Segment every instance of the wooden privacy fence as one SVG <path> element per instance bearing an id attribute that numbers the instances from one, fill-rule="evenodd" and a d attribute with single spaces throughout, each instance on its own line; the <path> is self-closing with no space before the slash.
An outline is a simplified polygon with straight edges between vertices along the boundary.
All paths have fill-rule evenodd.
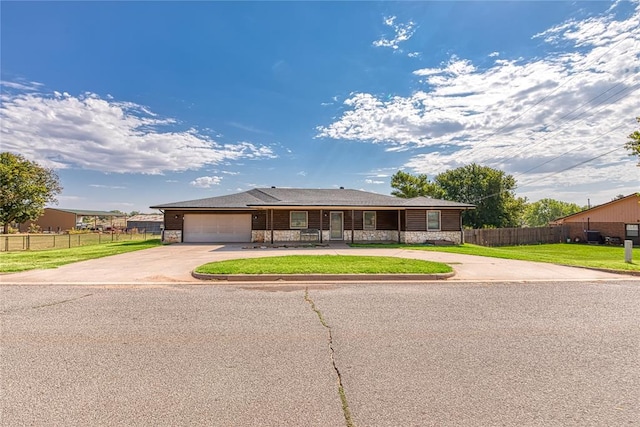
<path id="1" fill-rule="evenodd" d="M 552 227 L 520 228 L 479 229 L 468 229 L 464 230 L 464 241 L 467 243 L 485 246 L 499 246 L 518 245 L 548 243 L 557 243 L 562 242 L 567 238 L 562 226 L 554 226 Z"/>

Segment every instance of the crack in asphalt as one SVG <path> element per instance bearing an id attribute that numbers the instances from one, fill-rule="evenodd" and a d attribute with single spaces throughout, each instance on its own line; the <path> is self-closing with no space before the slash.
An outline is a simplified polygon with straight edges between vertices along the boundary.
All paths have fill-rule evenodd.
<path id="1" fill-rule="evenodd" d="M 95 294 L 88 294 L 77 297 L 59 301 L 55 301 L 50 303 L 27 307 L 18 307 L 10 309 L 0 310 L 1 315 L 17 312 L 33 309 L 37 309 L 44 308 L 61 304 L 74 301 L 88 297 Z"/>
<path id="2" fill-rule="evenodd" d="M 332 329 L 327 323 L 323 316 L 321 311 L 317 308 L 314 302 L 309 295 L 308 288 L 305 288 L 304 300 L 309 304 L 318 317 L 322 326 L 326 328 L 328 333 L 328 343 L 331 361 L 333 368 L 336 373 L 338 384 L 338 391 L 342 406 L 343 413 L 347 427 L 355 427 L 351 414 L 345 392 L 340 371 L 336 363 L 335 356 L 335 351 L 333 345 Z"/>
<path id="3" fill-rule="evenodd" d="M 87 294 L 81 296 L 69 299 L 54 302 L 30 307 L 33 309 L 35 309 L 47 307 L 61 304 L 74 301 L 94 295 L 92 294 Z"/>

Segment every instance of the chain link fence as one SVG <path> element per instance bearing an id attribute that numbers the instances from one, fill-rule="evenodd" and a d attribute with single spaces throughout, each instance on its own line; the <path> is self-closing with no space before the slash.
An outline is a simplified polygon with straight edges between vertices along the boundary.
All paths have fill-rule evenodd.
<path id="1" fill-rule="evenodd" d="M 18 234 L 0 235 L 0 252 L 6 252 L 32 250 L 36 250 L 59 249 L 102 244 L 125 241 L 140 240 L 145 240 L 160 237 L 156 234 L 147 233 L 143 230 L 136 232 L 90 233 L 54 234 Z"/>

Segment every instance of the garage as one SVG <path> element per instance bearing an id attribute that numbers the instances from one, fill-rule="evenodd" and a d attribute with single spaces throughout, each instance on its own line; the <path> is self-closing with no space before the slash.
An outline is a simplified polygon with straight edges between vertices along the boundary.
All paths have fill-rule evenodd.
<path id="1" fill-rule="evenodd" d="M 251 214 L 184 214 L 183 242 L 202 243 L 251 242 Z"/>

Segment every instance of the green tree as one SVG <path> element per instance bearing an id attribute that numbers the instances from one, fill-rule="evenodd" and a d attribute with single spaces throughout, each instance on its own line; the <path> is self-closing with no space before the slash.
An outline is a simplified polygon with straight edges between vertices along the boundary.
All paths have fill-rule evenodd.
<path id="1" fill-rule="evenodd" d="M 411 198 L 421 196 L 426 196 L 438 198 L 442 197 L 440 190 L 436 185 L 430 182 L 426 174 L 413 175 L 402 171 L 399 171 L 391 177 L 391 185 L 394 190 L 390 193 L 394 196 L 404 198 Z"/>
<path id="2" fill-rule="evenodd" d="M 0 155 L 0 222 L 3 226 L 3 232 L 7 234 L 10 224 L 16 222 L 20 223 L 30 220 L 34 220 L 42 215 L 45 204 L 58 201 L 54 197 L 61 192 L 62 188 L 59 183 L 59 178 L 52 169 L 46 168 L 26 159 L 22 156 L 3 151 Z"/>
<path id="3" fill-rule="evenodd" d="M 404 172 L 398 172 L 392 177 L 391 186 L 396 189 L 391 194 L 401 197 L 407 197 L 426 196 L 459 202 L 475 204 L 477 209 L 463 212 L 463 221 L 465 225 L 475 228 L 493 228 L 519 226 L 519 221 L 527 199 L 515 197 L 516 180 L 498 169 L 472 164 L 442 173 L 436 176 L 433 181 L 429 182 L 426 175 L 415 176 Z"/>
<path id="4" fill-rule="evenodd" d="M 475 204 L 477 209 L 463 212 L 463 221 L 465 225 L 475 228 L 498 228 L 519 226 L 519 220 L 527 199 L 515 197 L 516 182 L 512 175 L 507 175 L 502 171 L 488 167 L 478 165 L 474 163 L 439 174 L 434 180 L 436 185 L 441 188 L 444 194 L 444 199 L 454 201 Z"/>
<path id="5" fill-rule="evenodd" d="M 625 143 L 625 148 L 630 151 L 630 155 L 634 156 L 638 156 L 639 159 L 638 166 L 640 166 L 640 130 L 636 130 L 629 135 L 628 136 L 628 140 L 626 144 Z M 640 122 L 640 117 L 635 118 L 639 124 Z"/>
<path id="6" fill-rule="evenodd" d="M 523 216 L 524 224 L 531 227 L 538 227 L 547 226 L 552 221 L 584 210 L 584 208 L 574 203 L 569 203 L 549 198 L 545 198 L 536 202 L 527 204 Z"/>

